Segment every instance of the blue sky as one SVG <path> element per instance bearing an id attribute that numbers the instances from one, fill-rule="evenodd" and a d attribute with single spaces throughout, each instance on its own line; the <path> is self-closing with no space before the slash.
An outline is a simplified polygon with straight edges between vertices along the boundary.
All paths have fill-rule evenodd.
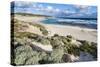
<path id="1" fill-rule="evenodd" d="M 46 15 L 63 17 L 76 17 L 79 18 L 77 17 L 86 18 L 96 18 L 97 16 L 97 7 L 95 6 L 91 6 L 81 5 L 67 4 L 59 4 L 49 3 L 45 3 L 31 2 L 17 1 L 14 2 L 14 7 L 12 5 L 12 8 L 14 8 L 14 13 L 15 12 L 29 13 L 36 14 Z"/>

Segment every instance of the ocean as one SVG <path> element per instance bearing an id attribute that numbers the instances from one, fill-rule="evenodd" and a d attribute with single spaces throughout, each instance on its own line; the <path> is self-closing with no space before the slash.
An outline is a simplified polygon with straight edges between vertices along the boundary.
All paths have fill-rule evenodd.
<path id="1" fill-rule="evenodd" d="M 46 18 L 46 19 L 40 22 L 47 24 L 52 24 L 65 25 L 77 26 L 89 28 L 93 29 L 97 29 L 97 20 L 92 19 L 94 20 L 91 19 L 87 20 L 88 19 L 69 19 L 61 18 L 49 17 L 50 18 Z"/>

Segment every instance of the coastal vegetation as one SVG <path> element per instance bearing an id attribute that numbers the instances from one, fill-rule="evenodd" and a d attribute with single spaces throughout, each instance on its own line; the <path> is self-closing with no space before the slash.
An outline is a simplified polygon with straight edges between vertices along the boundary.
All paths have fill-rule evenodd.
<path id="1" fill-rule="evenodd" d="M 45 27 L 39 24 L 34 24 L 30 23 L 30 25 L 32 25 L 38 28 L 39 28 L 39 29 L 42 33 L 44 35 L 48 35 L 48 32 Z"/>
<path id="2" fill-rule="evenodd" d="M 78 40 L 76 39 L 71 35 L 62 36 L 58 34 L 54 34 L 53 36 L 48 36 L 48 34 L 49 34 L 47 29 L 46 29 L 44 25 L 34 23 L 26 22 L 15 19 L 12 18 L 11 25 L 12 25 L 14 29 L 11 30 L 12 33 L 11 38 L 12 42 L 11 40 L 11 45 L 12 49 L 10 50 L 14 53 L 11 53 L 11 62 L 12 60 L 11 64 L 16 65 L 21 65 L 38 64 L 43 64 L 58 63 L 71 62 L 75 62 L 78 60 L 72 60 L 70 56 L 73 55 L 75 57 L 80 56 L 80 52 L 84 52 L 88 53 L 93 56 L 94 60 L 97 60 L 97 43 L 91 42 L 84 40 Z M 43 35 L 41 35 L 27 31 L 25 30 L 28 29 L 30 25 L 37 28 L 41 31 Z M 53 46 L 48 49 L 47 47 L 48 51 L 44 48 L 41 47 L 44 46 Z M 42 44 L 40 45 L 40 47 L 38 43 Z M 35 42 L 35 44 L 32 43 Z M 75 41 L 74 43 L 72 42 Z M 53 49 L 51 50 L 49 49 Z"/>

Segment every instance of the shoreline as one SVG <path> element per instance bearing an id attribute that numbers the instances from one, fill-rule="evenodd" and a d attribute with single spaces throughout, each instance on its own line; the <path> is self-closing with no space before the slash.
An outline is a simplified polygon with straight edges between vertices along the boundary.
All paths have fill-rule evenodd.
<path id="1" fill-rule="evenodd" d="M 65 25 L 55 24 L 51 24 L 39 23 L 43 25 L 48 25 L 53 26 L 66 28 L 66 27 L 70 28 L 79 29 L 81 30 L 82 29 L 89 31 L 97 31 L 97 29 L 88 28 L 86 27 L 77 26 L 69 25 Z"/>

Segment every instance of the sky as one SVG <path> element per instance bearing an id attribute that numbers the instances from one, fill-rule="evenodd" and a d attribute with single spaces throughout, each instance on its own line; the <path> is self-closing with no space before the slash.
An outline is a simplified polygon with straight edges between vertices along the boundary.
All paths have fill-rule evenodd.
<path id="1" fill-rule="evenodd" d="M 20 13 L 18 12 L 25 13 L 30 13 L 35 14 L 46 15 L 58 17 L 63 17 L 78 18 L 97 18 L 97 7 L 95 6 L 82 5 L 70 4 L 62 4 L 50 3 L 46 3 L 32 2 L 19 1 L 15 1 L 11 3 L 11 8 L 15 10 L 14 11 L 16 14 L 17 12 Z M 14 6 L 13 4 L 14 2 Z"/>

